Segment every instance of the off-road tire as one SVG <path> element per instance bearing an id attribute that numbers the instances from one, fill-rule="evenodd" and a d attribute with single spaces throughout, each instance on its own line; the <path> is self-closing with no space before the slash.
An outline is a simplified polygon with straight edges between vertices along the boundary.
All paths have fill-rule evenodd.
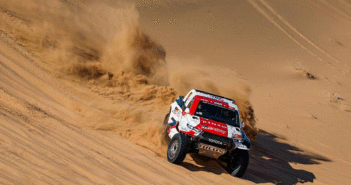
<path id="1" fill-rule="evenodd" d="M 188 139 L 186 135 L 181 133 L 178 133 L 173 136 L 169 144 L 167 152 L 167 158 L 169 162 L 176 164 L 181 164 L 183 161 L 187 153 L 188 147 Z"/>
<path id="2" fill-rule="evenodd" d="M 170 139 L 168 135 L 168 131 L 170 128 L 170 124 L 169 126 L 168 121 L 170 113 L 167 113 L 166 115 L 163 123 L 165 127 L 164 138 L 165 143 L 167 143 L 167 145 L 170 141 Z"/>
<path id="3" fill-rule="evenodd" d="M 249 154 L 247 150 L 239 150 L 235 152 L 235 156 L 234 154 L 227 163 L 227 172 L 236 177 L 241 177 L 245 174 L 247 167 L 249 163 Z"/>
<path id="4" fill-rule="evenodd" d="M 167 132 L 170 127 L 170 125 L 168 123 L 169 118 L 170 114 L 171 113 L 167 113 L 164 119 L 163 125 L 164 123 L 165 126 L 165 128 L 166 134 Z"/>
<path id="5" fill-rule="evenodd" d="M 168 120 L 170 115 L 169 111 L 165 116 L 163 124 L 166 125 L 168 125 Z"/>

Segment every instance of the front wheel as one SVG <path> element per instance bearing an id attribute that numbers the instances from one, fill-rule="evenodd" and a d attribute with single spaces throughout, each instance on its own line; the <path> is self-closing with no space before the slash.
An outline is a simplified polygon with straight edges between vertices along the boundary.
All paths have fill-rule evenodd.
<path id="1" fill-rule="evenodd" d="M 169 162 L 176 164 L 181 164 L 183 161 L 187 153 L 188 145 L 188 139 L 186 135 L 181 133 L 178 133 L 173 136 L 169 144 L 167 152 L 167 158 Z"/>
<path id="2" fill-rule="evenodd" d="M 246 171 L 249 161 L 249 154 L 247 150 L 238 150 L 235 154 L 235 155 L 231 157 L 227 164 L 227 171 L 233 176 L 238 177 L 242 177 Z"/>

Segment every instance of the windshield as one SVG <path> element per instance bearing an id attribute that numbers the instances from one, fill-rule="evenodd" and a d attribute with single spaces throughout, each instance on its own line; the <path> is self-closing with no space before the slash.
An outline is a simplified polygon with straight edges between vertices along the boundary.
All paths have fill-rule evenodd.
<path id="1" fill-rule="evenodd" d="M 236 127 L 240 127 L 239 116 L 237 111 L 232 109 L 228 109 L 220 106 L 218 106 L 204 102 L 200 101 L 195 112 L 195 115 L 209 119 L 228 124 Z"/>

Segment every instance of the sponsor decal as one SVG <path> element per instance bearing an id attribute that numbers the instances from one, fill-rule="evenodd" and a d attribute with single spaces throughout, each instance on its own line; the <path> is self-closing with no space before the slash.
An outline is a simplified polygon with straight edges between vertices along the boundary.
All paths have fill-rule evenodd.
<path id="1" fill-rule="evenodd" d="M 219 132 L 223 134 L 227 133 L 226 132 L 225 130 L 217 129 L 219 128 L 215 128 L 212 130 Z"/>
<path id="2" fill-rule="evenodd" d="M 200 128 L 201 128 L 205 131 L 213 132 L 217 132 L 217 134 L 220 134 L 224 136 L 228 136 L 228 126 L 226 124 L 218 122 L 218 123 L 214 121 L 208 119 L 202 118 L 201 119 L 201 123 Z"/>
<path id="3" fill-rule="evenodd" d="M 213 99 L 220 101 L 223 101 L 223 98 L 211 95 L 210 98 Z"/>
<path id="4" fill-rule="evenodd" d="M 222 103 L 214 102 L 214 104 L 221 106 L 223 106 Z"/>
<path id="5" fill-rule="evenodd" d="M 211 130 L 224 134 L 226 133 L 226 131 L 221 129 L 209 126 L 202 126 L 202 128 L 207 130 Z"/>
<path id="6" fill-rule="evenodd" d="M 199 148 L 211 151 L 216 152 L 223 154 L 227 152 L 225 151 L 227 150 L 219 148 L 215 147 L 209 145 L 199 144 Z"/>
<path id="7" fill-rule="evenodd" d="M 236 139 L 243 139 L 242 135 L 237 133 L 235 133 L 234 135 L 233 133 L 233 138 Z"/>
<path id="8" fill-rule="evenodd" d="M 208 122 L 208 123 L 214 126 L 219 127 L 226 129 L 228 127 L 225 125 L 219 124 L 212 122 Z M 207 123 L 207 122 L 203 122 L 203 123 Z"/>
<path id="9" fill-rule="evenodd" d="M 210 142 L 222 145 L 223 143 L 220 141 L 209 138 L 209 140 Z"/>
<path id="10" fill-rule="evenodd" d="M 179 108 L 177 106 L 172 112 L 172 113 L 177 114 L 179 113 Z"/>

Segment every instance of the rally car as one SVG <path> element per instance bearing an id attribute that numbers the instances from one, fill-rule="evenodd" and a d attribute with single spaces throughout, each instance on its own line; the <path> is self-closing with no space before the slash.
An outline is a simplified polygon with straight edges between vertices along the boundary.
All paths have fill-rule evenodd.
<path id="1" fill-rule="evenodd" d="M 169 162 L 176 164 L 181 164 L 187 153 L 199 154 L 216 159 L 224 163 L 227 171 L 232 175 L 238 177 L 243 176 L 247 168 L 249 161 L 249 155 L 248 151 L 250 147 L 250 141 L 246 136 L 243 130 L 244 124 L 240 120 L 240 116 L 238 108 L 235 101 L 230 99 L 198 90 L 192 89 L 185 97 L 179 96 L 175 102 L 171 104 L 170 111 L 165 117 L 164 124 L 166 124 L 166 130 L 170 140 L 167 152 L 167 158 Z"/>

